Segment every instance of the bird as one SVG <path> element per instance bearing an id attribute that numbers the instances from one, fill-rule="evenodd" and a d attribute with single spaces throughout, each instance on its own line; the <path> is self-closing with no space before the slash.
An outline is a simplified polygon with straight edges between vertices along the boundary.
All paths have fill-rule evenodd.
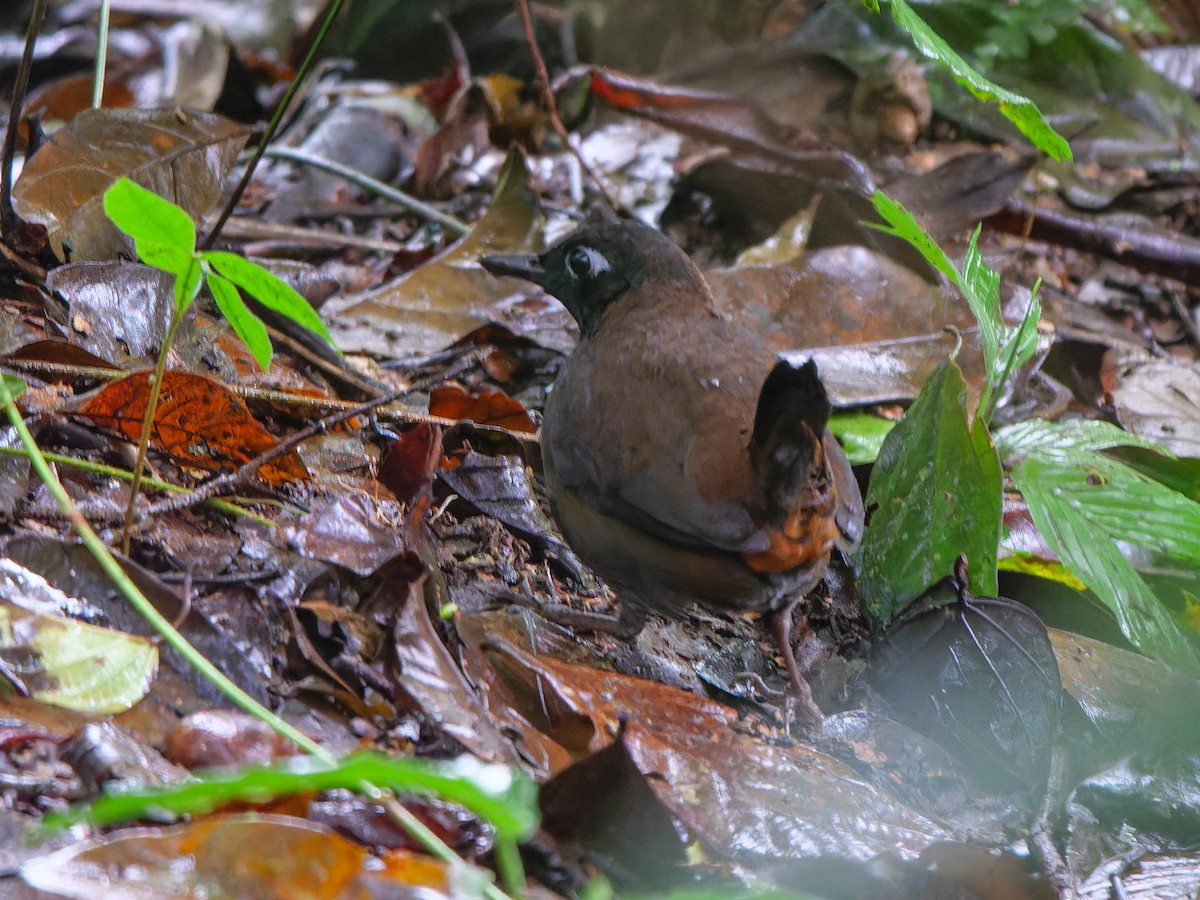
<path id="1" fill-rule="evenodd" d="M 695 604 L 720 613 L 770 613 L 790 684 L 789 692 L 801 717 L 816 724 L 822 717 L 790 644 L 793 608 L 822 581 L 834 549 L 848 555 L 857 546 L 864 528 L 864 504 L 849 461 L 827 426 L 832 407 L 813 361 L 796 365 L 776 355 L 760 332 L 720 309 L 699 268 L 666 235 L 649 225 L 596 204 L 578 228 L 541 254 L 489 255 L 479 261 L 488 272 L 536 283 L 565 306 L 579 326 L 581 338 L 559 373 L 544 408 L 541 441 L 546 484 L 554 516 L 574 551 L 617 592 L 620 621 L 630 635 L 640 630 L 648 612 L 679 617 Z"/>

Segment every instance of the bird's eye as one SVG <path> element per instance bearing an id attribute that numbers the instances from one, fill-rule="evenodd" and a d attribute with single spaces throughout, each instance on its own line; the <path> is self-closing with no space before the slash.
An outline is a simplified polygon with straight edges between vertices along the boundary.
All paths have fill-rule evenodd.
<path id="1" fill-rule="evenodd" d="M 606 258 L 599 252 L 593 248 L 582 246 L 577 246 L 568 253 L 565 262 L 568 270 L 572 276 L 578 280 L 583 281 L 592 279 L 611 268 Z"/>

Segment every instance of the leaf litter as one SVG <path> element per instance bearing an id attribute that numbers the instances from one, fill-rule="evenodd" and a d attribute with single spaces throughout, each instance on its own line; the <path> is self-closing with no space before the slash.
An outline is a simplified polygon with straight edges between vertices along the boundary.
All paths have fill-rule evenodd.
<path id="1" fill-rule="evenodd" d="M 338 752 L 356 742 L 438 758 L 462 751 L 524 770 L 543 783 L 544 834 L 526 849 L 541 883 L 580 886 L 592 869 L 573 861 L 581 849 L 620 887 L 743 879 L 849 897 L 834 871 L 854 873 L 855 891 L 929 889 L 985 849 L 1016 866 L 1002 876 L 1031 897 L 1077 872 L 1077 888 L 1119 856 L 1126 819 L 1157 841 L 1124 871 L 1130 882 L 1191 846 L 1190 803 L 1172 820 L 1146 810 L 1187 782 L 1186 740 L 1169 740 L 1172 715 L 1153 716 L 1131 762 L 1127 722 L 1166 690 L 1150 678 L 1142 696 L 1123 674 L 1146 658 L 1087 636 L 1082 620 L 1048 632 L 1011 600 L 938 596 L 934 576 L 971 548 L 954 538 L 934 550 L 900 539 L 890 588 L 901 596 L 877 626 L 919 595 L 930 608 L 871 638 L 847 573 L 835 572 L 815 596 L 800 650 L 830 719 L 818 734 L 786 734 L 775 697 L 782 680 L 758 624 L 696 615 L 622 642 L 599 629 L 615 598 L 581 566 L 544 514 L 538 447 L 527 438 L 568 341 L 556 306 L 538 293 L 512 294 L 474 263 L 482 251 L 535 249 L 582 207 L 577 164 L 525 117 L 537 109 L 485 68 L 497 34 L 449 23 L 462 52 L 406 83 L 356 82 L 330 70 L 286 142 L 337 157 L 353 146 L 327 137 L 354 95 L 358 166 L 376 150 L 386 164 L 368 174 L 409 184 L 475 229 L 457 242 L 418 218 L 331 179 L 295 178 L 295 164 L 264 169 L 243 201 L 240 235 L 251 235 L 259 212 L 335 237 L 325 244 L 258 244 L 308 263 L 329 283 L 344 285 L 319 310 L 347 358 L 322 358 L 295 337 L 273 332 L 276 360 L 245 395 L 254 365 L 206 304 L 191 311 L 172 352 L 172 399 L 156 418 L 155 477 L 194 486 L 206 470 L 242 464 L 362 392 L 403 392 L 403 401 L 333 428 L 241 485 L 234 512 L 185 509 L 142 521 L 127 568 L 203 650 L 242 686 Z M 957 259 L 975 222 L 986 220 L 979 247 L 1010 285 L 1044 284 L 1046 351 L 1000 392 L 999 411 L 1026 422 L 1065 390 L 1071 417 L 1105 416 L 1185 457 L 1192 444 L 1186 412 L 1196 348 L 1189 247 L 1196 228 L 1169 177 L 1150 184 L 1119 233 L 1111 216 L 1133 200 L 1118 181 L 1129 160 L 1095 162 L 1114 183 L 1098 213 L 1095 171 L 1030 168 L 1016 143 L 1001 177 L 996 145 L 971 140 L 979 121 L 935 96 L 931 120 L 919 79 L 899 57 L 870 70 L 826 12 L 805 22 L 773 56 L 817 74 L 803 119 L 785 99 L 745 90 L 755 61 L 696 34 L 692 55 L 724 55 L 702 86 L 650 64 L 672 50 L 647 47 L 647 76 L 561 65 L 560 105 L 576 87 L 607 112 L 576 117 L 604 177 L 699 259 L 727 267 L 711 276 L 736 311 L 771 331 L 779 352 L 816 356 L 837 403 L 878 418 L 911 403 L 962 333 L 958 364 L 972 405 L 995 385 L 996 351 L 917 256 L 859 223 L 871 213 L 862 188 L 876 182 L 901 199 Z M 5 292 L 0 312 L 30 331 L 2 360 L 39 398 L 36 429 L 84 512 L 111 524 L 98 498 L 125 493 L 130 440 L 146 405 L 128 394 L 163 337 L 155 323 L 171 289 L 144 277 L 98 207 L 104 184 L 128 174 L 183 205 L 199 223 L 214 209 L 246 130 L 212 111 L 80 112 L 24 163 L 16 212 L 50 229 L 49 285 Z M 329 795 L 281 813 L 215 814 L 175 828 L 127 829 L 25 864 L 26 884 L 85 893 L 99 868 L 137 856 L 162 871 L 186 853 L 229 891 L 288 890 L 284 867 L 263 886 L 234 866 L 250 840 L 302 865 L 329 896 L 384 878 L 453 891 L 434 864 L 368 866 L 360 846 L 386 846 L 364 806 L 350 812 L 357 844 L 316 823 L 329 814 Z M 1130 584 L 1173 640 L 1149 647 L 1175 662 L 1173 697 L 1193 694 L 1194 554 L 1159 519 L 1198 497 L 1177 493 L 1122 544 L 1129 523 L 1167 487 L 1123 477 L 1079 455 L 1117 445 L 1076 443 L 1058 465 L 1080 469 L 1085 486 L 1122 485 L 1098 520 L 1118 551 L 1097 567 Z M 144 632 L 72 543 L 42 488 L 6 500 L 4 555 L 79 600 L 100 606 L 118 631 Z M 135 781 L 140 748 L 179 746 L 174 717 L 215 713 L 211 692 L 167 651 L 148 698 L 124 714 Z M 30 774 L 38 758 L 57 762 L 38 784 L 68 783 L 61 735 L 40 727 L 28 704 L 9 703 L 25 730 L 5 758 Z M 486 863 L 492 842 L 473 822 L 414 806 L 468 862 Z M 210 728 L 205 739 L 231 748 L 200 759 L 260 763 L 283 748 L 250 751 L 246 727 Z M 1001 756 L 1023 730 L 1019 764 L 999 775 L 971 768 L 989 729 Z M 26 818 L 63 806 L 68 790 L 21 788 L 6 807 Z M 1057 483 L 1028 451 L 1004 460 L 1027 497 Z M 1095 531 L 1058 534 L 1032 513 L 1046 541 L 1028 544 L 1048 566 L 1068 560 L 1063 541 L 1094 542 Z M 1113 257 L 1103 303 L 1084 314 L 1077 301 L 1098 268 L 1093 253 Z M 1032 205 L 1092 204 L 1036 223 L 1032 243 L 1013 237 Z M 71 344 L 126 374 L 123 382 L 67 354 L 44 343 Z M 953 696 L 941 653 L 972 673 Z M 900 696 L 939 698 L 934 722 Z M 572 628 L 536 612 L 566 608 L 580 617 Z M 1034 604 L 1027 582 L 1001 580 L 1000 588 Z M 894 674 L 868 648 L 899 647 Z M 753 265 L 731 265 L 740 253 L 770 240 Z M 792 297 L 824 293 L 823 305 L 799 312 Z M 1086 723 L 1081 736 L 1036 703 Z M 633 151 L 604 154 L 607 131 Z M 1042 838 L 1061 826 L 1072 836 L 1059 846 Z M 967 565 L 986 570 L 986 540 Z M 799 239 L 791 216 L 813 209 Z M 262 60 L 232 44 L 241 66 Z M 761 33 L 786 27 L 777 9 Z M 534 155 L 507 152 L 513 135 Z M 1186 140 L 1195 112 L 1179 113 Z"/>

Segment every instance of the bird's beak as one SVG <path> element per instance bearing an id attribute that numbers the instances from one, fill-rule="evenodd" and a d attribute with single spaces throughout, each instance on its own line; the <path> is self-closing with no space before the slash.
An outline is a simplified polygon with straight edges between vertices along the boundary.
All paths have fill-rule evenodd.
<path id="1" fill-rule="evenodd" d="M 544 287 L 547 273 L 537 254 L 505 254 L 503 255 L 492 255 L 481 257 L 480 262 L 484 269 L 495 276 L 507 276 L 519 278 L 540 285 Z"/>

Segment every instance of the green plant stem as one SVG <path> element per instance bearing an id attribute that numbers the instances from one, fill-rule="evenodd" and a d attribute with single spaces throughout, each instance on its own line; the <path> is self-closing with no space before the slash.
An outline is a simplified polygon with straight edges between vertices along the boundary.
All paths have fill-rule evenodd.
<path id="1" fill-rule="evenodd" d="M 524 897 L 524 872 L 516 843 L 510 838 L 499 838 L 495 840 L 494 855 L 496 866 L 503 884 L 508 892 L 515 897 Z"/>
<path id="2" fill-rule="evenodd" d="M 139 496 L 154 419 L 164 376 L 167 357 L 176 332 L 182 320 L 182 314 L 176 306 L 173 310 L 169 326 L 159 351 L 147 401 L 130 489 L 130 496 L 121 533 L 121 547 L 123 555 L 129 554 L 137 500 Z"/>
<path id="3" fill-rule="evenodd" d="M 132 480 L 132 472 L 117 467 L 52 452 L 42 452 L 43 457 L 48 462 L 106 477 L 112 477 L 127 481 Z M 276 523 L 225 499 L 211 498 L 205 502 L 211 508 L 227 515 L 248 518 L 266 527 L 275 527 Z M 190 493 L 188 488 L 151 478 L 143 478 L 143 484 L 158 490 L 175 494 L 185 494 Z M 31 453 L 24 447 L 0 447 L 0 455 L 31 459 Z"/>
<path id="4" fill-rule="evenodd" d="M 452 233 L 461 236 L 469 233 L 470 227 L 464 223 L 411 196 L 363 173 L 330 160 L 308 154 L 294 148 L 269 148 L 264 154 L 270 157 L 289 160 L 337 175 L 356 185 L 442 226 Z"/>
<path id="5" fill-rule="evenodd" d="M 98 19 L 97 49 L 91 108 L 97 109 L 102 106 L 106 71 L 111 0 L 101 0 Z"/>
<path id="6" fill-rule="evenodd" d="M 336 758 L 321 746 L 255 700 L 228 678 L 186 640 L 141 592 L 125 572 L 110 550 L 75 506 L 50 467 L 19 412 L 5 380 L 0 377 L 0 404 L 18 435 L 35 470 L 86 547 L 115 586 L 144 620 L 204 678 L 215 686 L 233 705 L 258 719 L 311 755 L 330 765 L 336 764 Z M 381 802 L 391 817 L 411 834 L 432 855 L 450 865 L 461 864 L 461 859 L 425 825 L 418 820 L 392 796 L 386 794 L 373 784 L 363 783 L 359 787 L 363 794 Z M 484 888 L 485 895 L 493 900 L 506 900 L 507 895 L 493 885 Z"/>
<path id="7" fill-rule="evenodd" d="M 75 506 L 43 456 L 19 411 L 5 381 L 0 378 L 0 402 L 29 455 L 33 467 L 84 544 L 108 577 L 139 614 L 192 666 L 238 708 L 258 718 L 309 753 L 332 764 L 335 758 L 318 744 L 257 702 L 229 679 L 187 641 L 141 592 L 125 572 L 110 550 Z"/>
<path id="8" fill-rule="evenodd" d="M 344 4 L 344 0 L 334 0 L 327 8 L 325 18 L 300 67 L 284 95 L 276 106 L 267 128 L 243 174 L 216 222 L 200 246 L 201 251 L 211 249 L 216 239 L 246 190 L 257 166 L 278 129 L 283 117 L 312 66 L 332 24 Z"/>

